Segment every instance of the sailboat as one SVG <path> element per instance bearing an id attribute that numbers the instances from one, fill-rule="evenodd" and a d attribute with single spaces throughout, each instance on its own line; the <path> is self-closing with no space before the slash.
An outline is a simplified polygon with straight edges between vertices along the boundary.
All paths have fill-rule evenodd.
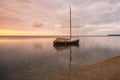
<path id="1" fill-rule="evenodd" d="M 71 30 L 72 26 L 71 21 L 72 23 L 71 16 L 71 5 L 70 7 L 70 38 L 65 38 L 57 37 L 53 42 L 54 46 L 68 46 L 75 45 L 79 45 L 79 39 L 73 40 L 72 39 L 72 34 L 71 36 L 72 32 L 72 28 Z"/>

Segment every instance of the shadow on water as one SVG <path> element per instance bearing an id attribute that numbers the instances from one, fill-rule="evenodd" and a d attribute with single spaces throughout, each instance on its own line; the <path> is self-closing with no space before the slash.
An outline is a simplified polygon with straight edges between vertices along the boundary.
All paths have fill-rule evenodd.
<path id="1" fill-rule="evenodd" d="M 69 48 L 69 67 L 68 65 L 69 69 L 68 68 L 69 72 L 68 70 L 69 73 L 68 74 L 69 76 L 69 80 L 71 80 L 71 76 L 72 68 L 72 47 L 78 47 L 79 49 L 79 44 L 76 45 L 75 43 L 74 45 L 64 46 L 59 45 L 55 46 L 54 44 L 54 48 L 58 51 L 68 50 Z"/>

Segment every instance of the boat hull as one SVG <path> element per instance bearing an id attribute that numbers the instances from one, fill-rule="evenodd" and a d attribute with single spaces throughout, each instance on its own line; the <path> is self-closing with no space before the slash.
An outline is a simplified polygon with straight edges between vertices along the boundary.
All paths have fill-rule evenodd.
<path id="1" fill-rule="evenodd" d="M 54 42 L 54 46 L 68 46 L 75 45 L 79 45 L 79 40 L 76 40 L 72 41 L 66 42 L 68 41 L 64 42 L 61 41 L 60 43 L 60 41 L 56 42 Z"/>

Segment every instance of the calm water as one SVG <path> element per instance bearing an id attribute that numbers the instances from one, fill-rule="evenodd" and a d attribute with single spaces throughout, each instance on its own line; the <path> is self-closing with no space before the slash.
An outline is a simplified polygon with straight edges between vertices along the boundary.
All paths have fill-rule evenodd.
<path id="1" fill-rule="evenodd" d="M 68 75 L 75 71 L 76 71 L 86 66 L 99 62 L 106 60 L 106 59 L 120 55 L 120 41 L 119 43 L 120 37 L 82 37 L 78 39 L 80 39 L 79 46 L 75 47 L 61 47 L 54 47 L 53 44 L 53 40 L 56 38 L 50 38 L 46 37 L 46 38 L 23 38 L 0 38 L 0 80 L 55 80 L 55 79 L 60 77 L 61 76 Z"/>

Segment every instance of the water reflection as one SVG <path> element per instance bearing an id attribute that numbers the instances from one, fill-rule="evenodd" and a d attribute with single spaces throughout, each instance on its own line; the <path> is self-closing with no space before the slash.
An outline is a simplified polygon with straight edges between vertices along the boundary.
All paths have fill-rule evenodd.
<path id="1" fill-rule="evenodd" d="M 69 68 L 68 66 L 69 70 L 68 68 L 69 72 L 68 70 L 69 74 L 68 72 L 69 78 L 69 80 L 71 80 L 71 76 L 72 68 L 72 47 L 78 47 L 79 49 L 79 44 L 76 44 L 72 45 L 67 46 L 66 44 L 66 46 L 60 45 L 54 45 L 54 48 L 58 51 L 69 50 L 69 54 L 70 52 L 69 57 Z"/>
<path id="2" fill-rule="evenodd" d="M 73 44 L 75 45 L 70 45 L 66 46 L 62 45 L 53 45 L 54 48 L 58 51 L 66 50 L 72 48 L 72 47 L 76 47 L 79 48 L 79 44 Z"/>
<path id="3" fill-rule="evenodd" d="M 72 48 L 70 48 L 70 62 L 69 66 L 70 70 L 69 75 L 69 80 L 71 80 L 71 76 L 72 66 Z"/>
<path id="4" fill-rule="evenodd" d="M 3 39 L 0 38 L 0 79 L 3 80 L 54 80 L 58 77 L 62 75 L 66 75 L 70 74 L 74 71 L 76 70 L 76 71 L 85 66 L 86 66 L 102 61 L 106 59 L 120 55 L 120 42 L 119 44 L 120 37 L 89 37 L 82 38 L 84 37 L 80 38 L 80 46 L 76 46 L 56 47 L 53 46 L 53 42 L 55 38 L 39 38 L 19 39 L 15 38 Z"/>
<path id="5" fill-rule="evenodd" d="M 36 49 L 40 49 L 44 46 L 42 44 L 38 43 L 34 43 L 34 48 Z"/>

